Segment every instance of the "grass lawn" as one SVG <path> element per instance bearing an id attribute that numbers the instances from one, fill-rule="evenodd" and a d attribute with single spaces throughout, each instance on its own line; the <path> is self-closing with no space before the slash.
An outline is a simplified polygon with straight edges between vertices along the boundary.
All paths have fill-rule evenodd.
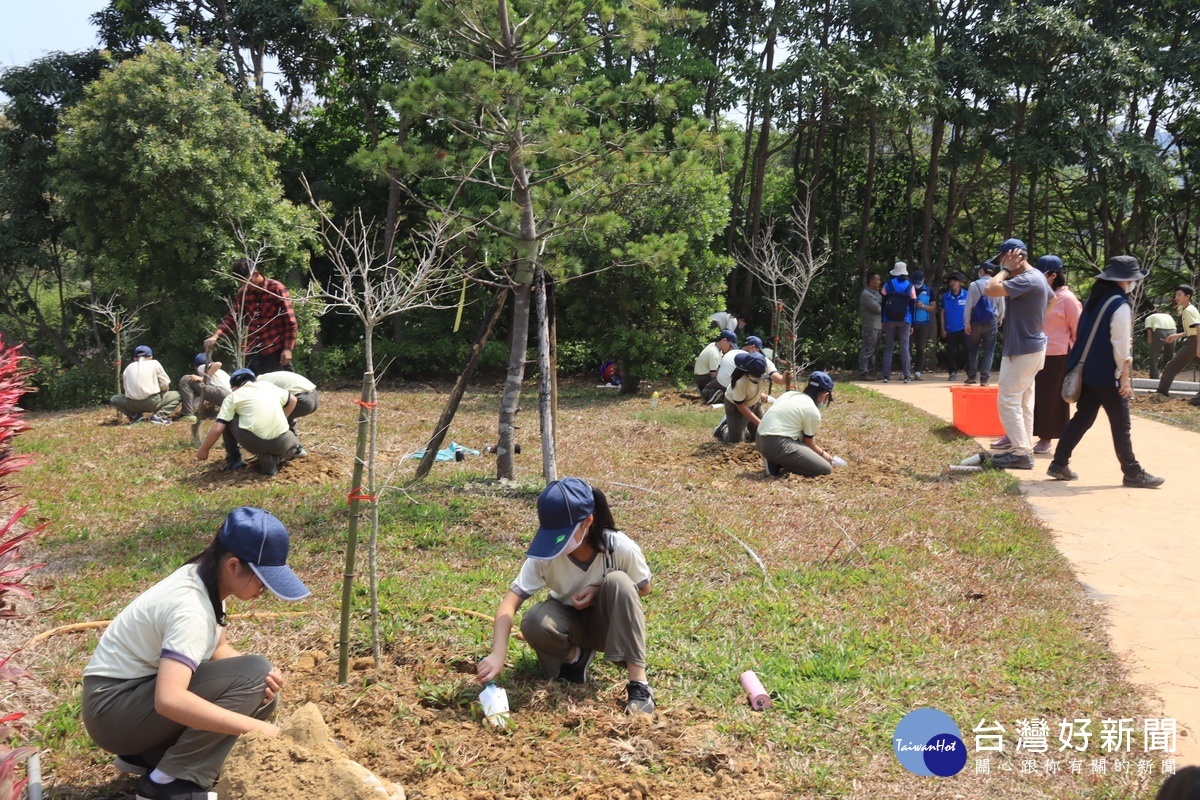
<path id="1" fill-rule="evenodd" d="M 1155 715 L 1107 647 L 1103 618 L 1005 473 L 947 476 L 945 466 L 970 453 L 970 444 L 938 420 L 868 392 L 840 386 L 819 439 L 851 465 L 826 479 L 767 479 L 753 445 L 721 446 L 709 435 L 720 414 L 665 391 L 657 406 L 586 385 L 564 387 L 558 425 L 560 474 L 581 477 L 608 493 L 618 525 L 641 544 L 656 576 L 647 601 L 651 679 L 661 711 L 651 723 L 623 717 L 624 671 L 603 663 L 588 686 L 568 688 L 542 680 L 526 645 L 513 641 L 503 677 L 516 723 L 508 733 L 489 732 L 478 720 L 471 669 L 488 648 L 491 625 L 460 610 L 491 613 L 517 570 L 536 524 L 535 498 L 542 487 L 535 391 L 524 396 L 518 480 L 498 483 L 491 456 L 439 464 L 423 484 L 406 486 L 417 461 L 402 459 L 430 432 L 448 388 L 406 385 L 380 394 L 380 463 L 395 479 L 380 498 L 380 572 L 384 666 L 355 671 L 349 686 L 334 685 L 338 611 L 358 390 L 323 391 L 320 412 L 299 425 L 310 457 L 286 464 L 273 480 L 251 472 L 227 474 L 194 459 L 187 426 L 114 426 L 110 409 L 33 416 L 17 447 L 36 459 L 20 476 L 24 497 L 52 526 L 22 557 L 49 563 L 33 577 L 39 612 L 4 629 L 9 651 L 53 625 L 110 618 L 137 594 L 204 547 L 231 506 L 260 504 L 280 517 L 293 533 L 293 562 L 315 595 L 301 606 L 262 601 L 249 609 L 303 614 L 233 622 L 229 638 L 241 649 L 266 654 L 288 674 L 283 713 L 307 699 L 317 703 L 350 756 L 405 787 L 412 798 L 1005 798 L 1150 798 L 1161 781 L 1159 758 L 1139 771 L 1141 718 Z M 127 797 L 133 786 L 88 739 L 79 720 L 79 682 L 96 633 L 57 635 L 16 657 L 38 680 L 13 689 L 5 704 L 33 711 L 30 738 L 41 744 L 50 798 Z M 926 705 L 945 711 L 958 723 L 970 756 L 962 774 L 946 779 L 911 776 L 893 757 L 891 736 L 904 714 Z M 1059 721 L 1134 717 L 1138 731 L 1124 771 L 1093 737 L 1078 775 L 1059 749 Z M 468 396 L 448 438 L 479 450 L 493 442 L 499 387 L 485 387 Z M 1049 723 L 1049 752 L 1015 753 L 1017 721 L 1035 718 Z M 750 710 L 737 677 L 754 668 L 774 698 L 765 714 Z M 1006 728 L 1004 754 L 976 753 L 973 728 L 983 720 Z M 354 655 L 369 654 L 366 620 L 357 615 Z M 1110 765 L 1102 775 L 1088 767 L 1104 755 Z M 977 758 L 987 758 L 990 775 L 977 773 Z M 1058 774 L 1045 774 L 1045 760 L 1058 760 Z M 738 540 L 760 556 L 764 572 Z"/>

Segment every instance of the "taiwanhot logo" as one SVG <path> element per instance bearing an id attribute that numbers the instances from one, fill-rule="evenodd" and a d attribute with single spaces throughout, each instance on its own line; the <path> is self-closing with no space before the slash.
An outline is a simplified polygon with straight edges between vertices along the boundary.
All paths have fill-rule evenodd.
<path id="1" fill-rule="evenodd" d="M 967 754 L 960 730 L 951 717 L 937 709 L 926 707 L 909 712 L 899 723 L 893 737 L 893 750 L 900 764 L 913 774 L 925 776 L 950 777 L 960 772 L 966 764 Z"/>

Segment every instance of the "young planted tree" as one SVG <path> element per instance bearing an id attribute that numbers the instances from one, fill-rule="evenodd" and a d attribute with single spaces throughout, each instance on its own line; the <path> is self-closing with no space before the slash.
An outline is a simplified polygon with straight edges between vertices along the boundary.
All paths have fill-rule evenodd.
<path id="1" fill-rule="evenodd" d="M 439 212 L 452 214 L 472 228 L 485 245 L 508 261 L 502 278 L 513 294 L 510 359 L 498 419 L 497 474 L 502 478 L 514 477 L 514 430 L 526 359 L 534 280 L 539 266 L 569 278 L 570 267 L 555 259 L 550 244 L 566 234 L 585 235 L 601 249 L 619 221 L 612 202 L 645 179 L 646 167 L 667 158 L 658 128 L 627 128 L 628 111 L 652 95 L 667 107 L 673 103 L 671 87 L 650 86 L 645 77 L 634 74 L 621 85 L 590 71 L 587 55 L 605 46 L 629 59 L 655 39 L 657 28 L 676 17 L 653 2 L 610 5 L 572 0 L 429 0 L 422 5 L 415 24 L 399 33 L 417 55 L 411 62 L 430 66 L 398 93 L 397 110 L 404 118 L 422 121 L 423 141 L 377 154 L 388 168 L 421 183 L 418 199 Z M 543 463 L 553 465 L 553 424 L 543 426 Z"/>
<path id="2" fill-rule="evenodd" d="M 821 243 L 820 251 L 815 253 L 810 224 L 812 212 L 811 194 L 805 191 L 801 205 L 793 210 L 789 218 L 790 230 L 780 231 L 778 240 L 775 221 L 770 221 L 750 247 L 750 253 L 739 257 L 740 265 L 755 276 L 765 292 L 773 310 L 773 330 L 778 354 L 787 361 L 793 371 L 799 366 L 801 340 L 799 335 L 804 302 L 813 279 L 830 260 L 828 242 Z"/>
<path id="3" fill-rule="evenodd" d="M 447 301 L 454 295 L 457 272 L 450 266 L 454 259 L 445 251 L 450 238 L 445 225 L 437 225 L 412 247 L 411 260 L 400 261 L 394 253 L 388 256 L 381 229 L 355 212 L 350 219 L 338 224 L 316 202 L 312 203 L 321 219 L 320 235 L 335 271 L 332 280 L 316 294 L 327 310 L 356 317 L 363 329 L 365 364 L 359 406 L 355 461 L 349 497 L 350 515 L 342 596 L 339 650 L 339 682 L 345 682 L 348 676 L 350 621 L 356 565 L 358 532 L 361 503 L 368 503 L 370 532 L 368 550 L 372 653 L 378 666 L 380 655 L 378 592 L 376 564 L 379 517 L 377 499 L 381 487 L 377 479 L 376 448 L 377 429 L 375 365 L 373 359 L 373 340 L 376 328 L 393 315 L 419 308 L 447 308 L 453 304 Z"/>
<path id="4" fill-rule="evenodd" d="M 117 301 L 115 292 L 107 301 L 81 304 L 83 308 L 91 312 L 98 326 L 102 325 L 106 331 L 112 334 L 114 343 L 115 381 L 115 394 L 123 393 L 122 379 L 123 365 L 123 356 L 126 347 L 147 330 L 140 320 L 139 314 L 145 305 L 129 311 Z M 119 419 L 121 415 L 119 408 L 117 412 Z"/>

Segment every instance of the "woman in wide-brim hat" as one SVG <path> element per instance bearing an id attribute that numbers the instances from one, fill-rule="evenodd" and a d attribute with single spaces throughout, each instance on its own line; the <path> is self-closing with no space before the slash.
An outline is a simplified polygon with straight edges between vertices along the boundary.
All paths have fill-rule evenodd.
<path id="1" fill-rule="evenodd" d="M 1051 477 L 1060 480 L 1073 480 L 1079 477 L 1069 466 L 1072 453 L 1084 435 L 1093 425 L 1100 408 L 1104 409 L 1110 423 L 1115 451 L 1124 473 L 1124 486 L 1138 488 L 1157 488 L 1165 479 L 1148 474 L 1136 459 L 1131 443 L 1129 401 L 1133 394 L 1130 371 L 1131 367 L 1132 309 L 1127 295 L 1133 286 L 1147 275 L 1133 256 L 1118 256 L 1108 260 L 1105 270 L 1098 275 L 1083 309 L 1075 342 L 1066 365 L 1068 370 L 1083 362 L 1082 387 L 1075 411 L 1060 440 L 1048 472 Z"/>

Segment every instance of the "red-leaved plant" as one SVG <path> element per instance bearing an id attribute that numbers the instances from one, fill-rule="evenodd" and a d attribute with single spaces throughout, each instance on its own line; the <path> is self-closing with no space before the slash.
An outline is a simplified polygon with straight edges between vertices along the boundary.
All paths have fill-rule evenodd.
<path id="1" fill-rule="evenodd" d="M 29 427 L 21 417 L 20 399 L 27 389 L 27 379 L 32 371 L 23 367 L 17 348 L 0 345 L 0 504 L 5 503 L 15 495 L 15 487 L 8 482 L 8 477 L 29 463 L 29 458 L 13 454 L 13 439 Z M 14 534 L 13 529 L 29 508 L 25 505 L 12 514 L 0 530 L 0 619 L 10 619 L 18 615 L 15 606 L 15 596 L 33 600 L 33 595 L 22 582 L 28 573 L 45 565 L 16 566 L 20 545 L 44 529 L 45 524 Z M 13 712 L 0 717 L 0 800 L 19 800 L 23 795 L 27 780 L 17 778 L 17 766 L 38 750 L 35 746 L 11 748 L 7 744 L 16 732 L 13 725 L 25 716 L 23 712 Z M 33 678 L 29 672 L 9 663 L 14 653 L 0 660 L 0 679 L 15 683 L 24 678 Z"/>

